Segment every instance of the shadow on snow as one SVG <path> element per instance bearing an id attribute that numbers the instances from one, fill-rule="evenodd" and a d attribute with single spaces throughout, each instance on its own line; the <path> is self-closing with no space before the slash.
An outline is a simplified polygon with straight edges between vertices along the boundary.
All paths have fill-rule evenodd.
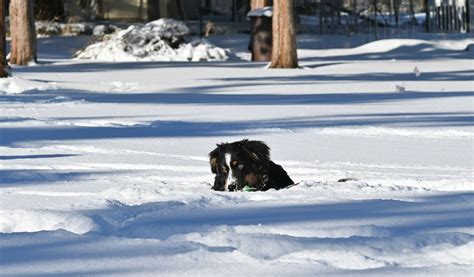
<path id="1" fill-rule="evenodd" d="M 412 113 L 408 114 L 398 113 L 388 113 L 386 114 L 361 114 L 326 116 L 282 118 L 281 119 L 220 122 L 198 122 L 176 121 L 156 121 L 149 124 L 138 124 L 134 126 L 106 127 L 100 127 L 78 126 L 74 127 L 0 128 L 0 145 L 9 146 L 27 142 L 38 141 L 89 140 L 102 139 L 141 138 L 180 137 L 201 137 L 239 135 L 244 134 L 249 135 L 261 133 L 265 129 L 275 129 L 292 130 L 314 128 L 349 127 L 366 126 L 410 127 L 452 127 L 473 126 L 474 114 L 470 113 Z"/>
<path id="2" fill-rule="evenodd" d="M 387 251 L 413 251 L 433 244 L 458 246 L 466 244 L 473 240 L 473 235 L 449 230 L 453 228 L 470 228 L 474 226 L 472 201 L 474 201 L 474 193 L 453 193 L 419 198 L 414 202 L 391 200 L 365 200 L 324 204 L 288 205 L 249 207 L 235 207 L 201 208 L 191 207 L 179 202 L 158 202 L 135 206 L 117 205 L 104 210 L 84 211 L 91 216 L 99 226 L 98 231 L 82 235 L 75 235 L 62 231 L 21 234 L 0 234 L 0 265 L 8 267 L 17 265 L 46 262 L 74 263 L 116 258 L 121 261 L 128 258 L 161 257 L 174 256 L 198 250 L 218 253 L 235 251 L 234 244 L 242 251 L 257 258 L 273 259 L 284 253 L 274 252 L 276 239 L 279 247 L 287 246 L 294 252 L 310 249 L 350 249 L 355 246 L 370 247 Z M 329 237 L 302 237 L 272 233 L 239 233 L 231 228 L 238 226 L 290 226 L 298 223 L 313 223 L 317 232 L 319 222 L 322 227 L 332 224 L 354 228 L 369 226 L 386 230 L 384 234 L 371 236 Z M 178 240 L 176 235 L 198 232 L 202 233 L 213 232 L 218 226 L 228 226 L 227 232 L 233 239 L 223 246 L 210 246 L 188 240 Z M 259 242 L 259 249 L 239 244 L 239 239 L 245 238 Z M 152 239 L 145 242 L 141 239 Z M 65 273 L 69 271 L 63 266 Z"/>

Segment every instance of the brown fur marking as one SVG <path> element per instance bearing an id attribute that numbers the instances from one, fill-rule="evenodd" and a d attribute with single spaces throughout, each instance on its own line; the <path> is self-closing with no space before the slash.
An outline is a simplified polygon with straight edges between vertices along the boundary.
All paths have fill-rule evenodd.
<path id="1" fill-rule="evenodd" d="M 245 180 L 246 183 L 252 186 L 253 185 L 255 185 L 259 183 L 259 177 L 256 175 L 252 173 L 251 173 L 247 175 L 246 175 L 244 180 Z"/>
<path id="2" fill-rule="evenodd" d="M 215 170 L 216 169 L 217 159 L 218 158 L 213 158 L 210 160 L 210 164 L 211 168 Z"/>

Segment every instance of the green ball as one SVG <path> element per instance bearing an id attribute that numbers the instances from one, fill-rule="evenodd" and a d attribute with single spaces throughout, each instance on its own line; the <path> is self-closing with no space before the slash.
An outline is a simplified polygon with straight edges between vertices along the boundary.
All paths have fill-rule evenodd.
<path id="1" fill-rule="evenodd" d="M 255 188 L 249 187 L 251 186 L 246 185 L 243 189 L 244 192 L 253 192 L 258 190 Z"/>

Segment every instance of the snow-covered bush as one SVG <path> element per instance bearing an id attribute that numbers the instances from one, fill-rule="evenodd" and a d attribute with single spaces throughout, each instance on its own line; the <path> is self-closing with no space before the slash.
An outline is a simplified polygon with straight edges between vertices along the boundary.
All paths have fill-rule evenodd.
<path id="1" fill-rule="evenodd" d="M 184 36 L 189 33 L 189 29 L 183 22 L 171 19 L 160 19 L 141 26 L 133 25 L 115 34 L 105 37 L 103 41 L 97 42 L 87 47 L 76 54 L 77 58 L 82 59 L 89 59 L 105 61 L 221 61 L 227 59 L 227 55 L 225 50 L 217 47 L 205 41 L 196 41 L 189 43 L 185 43 Z"/>
<path id="2" fill-rule="evenodd" d="M 36 31 L 39 36 L 43 36 L 58 35 L 62 33 L 62 29 L 59 23 L 55 22 L 42 21 L 39 21 L 35 22 L 36 27 Z"/>
<path id="3" fill-rule="evenodd" d="M 92 34 L 95 36 L 103 36 L 105 35 L 114 33 L 119 31 L 120 29 L 117 27 L 113 25 L 106 25 L 100 24 L 102 25 L 96 25 L 93 29 Z"/>
<path id="4" fill-rule="evenodd" d="M 74 23 L 63 23 L 51 21 L 36 21 L 35 23 L 37 35 L 40 37 L 45 37 L 59 35 L 91 35 L 93 31 L 94 27 L 94 23 L 80 23 L 82 22 Z"/>

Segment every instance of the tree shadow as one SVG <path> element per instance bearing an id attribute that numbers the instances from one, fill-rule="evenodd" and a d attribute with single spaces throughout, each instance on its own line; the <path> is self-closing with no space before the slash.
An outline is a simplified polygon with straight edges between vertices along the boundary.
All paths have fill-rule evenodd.
<path id="1" fill-rule="evenodd" d="M 114 269 L 119 269 L 123 266 L 130 266 L 127 259 L 144 259 L 150 257 L 156 260 L 172 257 L 179 259 L 185 254 L 195 251 L 204 251 L 201 253 L 230 253 L 237 250 L 257 259 L 271 260 L 288 253 L 314 249 L 343 249 L 349 251 L 355 247 L 369 247 L 395 253 L 415 251 L 426 246 L 435 245 L 445 245 L 460 246 L 471 242 L 474 236 L 456 230 L 474 227 L 473 211 L 474 192 L 463 192 L 419 197 L 410 202 L 395 200 L 360 200 L 318 204 L 237 205 L 222 207 L 190 207 L 181 203 L 163 202 L 148 203 L 136 206 L 114 205 L 107 209 L 82 211 L 94 219 L 99 228 L 92 232 L 82 235 L 76 235 L 63 231 L 8 234 L 0 234 L 0 264 L 4 270 L 18 270 L 29 264 L 39 265 L 43 270 L 50 268 L 51 263 L 60 266 L 64 274 L 109 272 L 111 264 Z M 327 226 L 341 226 L 353 228 L 357 234 L 357 229 L 366 226 L 383 232 L 366 235 L 321 237 L 315 236 L 297 236 L 269 232 L 267 227 L 290 226 L 312 223 L 316 231 Z M 209 236 L 220 226 L 228 227 L 222 231 L 218 246 L 211 246 L 185 238 L 180 238 L 179 235 L 197 233 Z M 71 266 L 79 264 L 89 264 L 93 260 L 97 267 L 88 267 L 83 271 Z M 238 232 L 234 227 L 251 227 L 252 232 Z M 247 247 L 248 242 L 258 243 L 259 247 Z M 130 272 L 136 272 L 137 267 L 129 267 Z M 280 193 L 292 193 L 289 189 Z M 274 251 L 282 248 L 286 251 Z"/>
<path id="2" fill-rule="evenodd" d="M 54 183 L 61 182 L 61 183 L 80 180 L 84 181 L 94 179 L 100 178 L 101 175 L 114 174 L 123 174 L 123 171 L 118 172 L 112 171 L 83 171 L 73 172 L 69 171 L 45 170 L 19 169 L 0 169 L 0 188 L 23 186 L 30 185 L 50 185 Z"/>
<path id="3" fill-rule="evenodd" d="M 129 223 L 113 231 L 113 235 L 135 238 L 153 238 L 166 239 L 176 234 L 208 231 L 215 226 L 255 226 L 260 224 L 265 225 L 283 225 L 290 226 L 294 223 L 309 222 L 333 222 L 349 220 L 353 222 L 370 222 L 370 225 L 381 226 L 389 230 L 391 236 L 404 236 L 418 233 L 433 232 L 444 229 L 455 228 L 474 227 L 474 207 L 470 204 L 474 199 L 474 193 L 464 192 L 422 197 L 414 202 L 410 202 L 395 200 L 365 200 L 325 204 L 295 205 L 291 206 L 283 205 L 278 205 L 270 207 L 246 207 L 216 208 L 200 209 L 195 211 L 184 208 L 181 213 L 179 206 L 173 213 L 167 212 L 148 216 L 143 219 L 127 219 Z M 105 211 L 99 211 L 99 215 Z"/>
<path id="4" fill-rule="evenodd" d="M 219 122 L 201 121 L 197 122 L 189 121 L 156 121 L 149 124 L 138 124 L 134 126 L 104 127 L 81 127 L 77 126 L 29 128 L 0 128 L 0 145 L 8 146 L 35 141 L 95 140 L 102 139 L 184 137 L 201 137 L 239 135 L 243 133 L 249 135 L 261 133 L 264 129 L 281 129 L 294 130 L 310 128 L 354 127 L 361 126 L 376 126 L 416 128 L 431 127 L 459 127 L 474 126 L 474 113 L 389 113 L 385 114 L 360 114 L 325 116 L 283 118 L 268 120 L 231 121 Z"/>
<path id="5" fill-rule="evenodd" d="M 463 50 L 452 50 L 437 48 L 428 43 L 419 43 L 419 44 L 408 46 L 401 46 L 385 52 L 368 51 L 368 50 L 360 54 L 339 54 L 300 58 L 300 62 L 325 61 L 369 61 L 392 60 L 439 60 L 462 59 L 470 59 L 474 58 L 474 52 Z"/>
<path id="6" fill-rule="evenodd" d="M 61 60 L 70 59 L 78 49 L 78 45 L 85 45 L 91 38 L 87 36 L 78 36 L 76 37 L 64 37 L 44 38 L 38 40 L 38 47 L 41 61 L 39 66 L 29 67 L 14 67 L 12 71 L 20 73 L 43 73 L 48 72 L 52 73 L 69 72 L 92 72 L 121 70 L 173 68 L 185 67 L 206 68 L 218 68 L 222 67 L 235 68 L 264 68 L 267 63 L 243 61 L 234 55 L 236 54 L 230 54 L 229 60 L 224 62 L 101 62 L 84 60 L 66 64 L 54 63 L 55 60 Z M 474 58 L 473 51 L 453 50 L 438 48 L 429 43 L 420 42 L 419 44 L 407 46 L 401 46 L 385 52 L 379 52 L 369 49 L 360 54 L 351 54 L 337 53 L 333 55 L 328 55 L 309 57 L 303 57 L 298 60 L 306 67 L 320 67 L 322 62 L 332 64 L 356 61 L 403 60 L 426 60 L 449 59 L 470 59 Z M 239 45 L 247 45 L 248 37 L 234 39 L 228 36 L 227 40 L 219 39 L 215 40 L 216 45 L 227 48 L 231 48 L 235 51 L 247 51 Z M 314 40 L 308 40 L 306 36 L 299 39 L 298 49 L 318 49 L 321 43 L 315 43 Z M 458 40 L 466 38 L 457 38 L 453 37 L 452 40 Z M 315 64 L 310 64 L 313 62 L 319 62 Z"/>
<path id="7" fill-rule="evenodd" d="M 260 82 L 264 81 L 265 84 L 278 82 L 284 85 L 284 84 L 306 82 L 304 83 L 312 82 L 316 83 L 323 82 L 358 82 L 381 81 L 452 81 L 470 81 L 474 79 L 474 70 L 460 70 L 458 71 L 448 71 L 426 72 L 422 72 L 420 76 L 416 76 L 413 72 L 403 73 L 389 73 L 381 72 L 358 74 L 314 74 L 290 76 L 274 76 L 256 77 L 252 76 L 246 77 L 234 77 L 222 78 L 206 79 L 211 81 L 234 82 L 241 82 L 242 85 L 249 85 L 248 82 L 255 82 L 256 86 Z"/>
<path id="8" fill-rule="evenodd" d="M 223 62 L 185 62 L 181 61 L 169 62 L 153 62 L 149 61 L 143 62 L 102 62 L 78 60 L 72 63 L 53 63 L 43 62 L 36 66 L 17 66 L 13 68 L 13 76 L 17 73 L 61 73 L 88 72 L 115 71 L 148 69 L 175 68 L 180 68 L 184 67 L 189 68 L 219 68 L 223 67 L 234 68 L 263 68 L 267 63 L 256 63 L 236 61 L 232 60 Z"/>
<path id="9" fill-rule="evenodd" d="M 9 155 L 11 156 L 0 155 L 0 160 L 12 160 L 31 159 L 43 159 L 56 158 L 60 158 L 77 156 L 79 155 L 71 154 L 40 154 L 38 155 Z"/>
<path id="10" fill-rule="evenodd" d="M 19 95 L 0 95 L 0 101 L 7 102 L 32 103 L 58 103 L 74 101 L 85 101 L 93 103 L 140 104 L 153 104 L 210 105 L 321 105 L 335 104 L 342 105 L 374 103 L 381 103 L 395 101 L 403 101 L 429 99 L 437 99 L 463 97 L 474 97 L 474 92 L 468 91 L 431 92 L 417 91 L 391 92 L 381 93 L 377 92 L 371 93 L 358 92 L 350 93 L 329 93 L 283 94 L 257 94 L 215 93 L 235 88 L 275 85 L 276 83 L 245 83 L 245 80 L 240 80 L 244 83 L 239 83 L 174 89 L 170 92 L 130 93 L 108 93 L 78 90 L 46 91 L 33 90 Z M 280 85 L 307 85 L 307 83 L 286 83 Z M 65 96 L 65 98 L 58 98 L 58 96 Z"/>
<path id="11" fill-rule="evenodd" d="M 226 252 L 231 252 L 236 249 L 229 247 L 214 247 L 192 242 L 166 242 L 162 243 L 155 241 L 146 244 L 138 243 L 133 240 L 128 240 L 128 243 L 122 244 L 123 240 L 120 238 L 109 237 L 107 238 L 97 234 L 75 235 L 65 231 L 52 231 L 54 232 L 42 231 L 44 232 L 11 234 L 0 234 L 0 241 L 15 240 L 21 239 L 25 234 L 29 239 L 24 242 L 19 242 L 12 246 L 0 245 L 0 263 L 3 267 L 12 266 L 21 266 L 27 264 L 44 262 L 49 263 L 53 262 L 62 263 L 63 274 L 67 276 L 72 275 L 76 272 L 83 273 L 94 273 L 109 272 L 114 273 L 117 268 L 122 273 L 121 260 L 144 257 L 165 257 L 184 254 L 198 250 L 206 249 L 206 251 L 219 253 Z M 78 270 L 72 264 L 77 263 L 105 260 L 110 260 L 116 258 L 113 269 L 91 269 Z M 127 264 L 122 266 L 124 267 L 124 272 L 136 272 L 141 268 L 131 267 Z M 73 266 L 74 270 L 68 270 L 66 266 Z M 30 243 L 31 239 L 35 237 L 36 241 Z"/>

